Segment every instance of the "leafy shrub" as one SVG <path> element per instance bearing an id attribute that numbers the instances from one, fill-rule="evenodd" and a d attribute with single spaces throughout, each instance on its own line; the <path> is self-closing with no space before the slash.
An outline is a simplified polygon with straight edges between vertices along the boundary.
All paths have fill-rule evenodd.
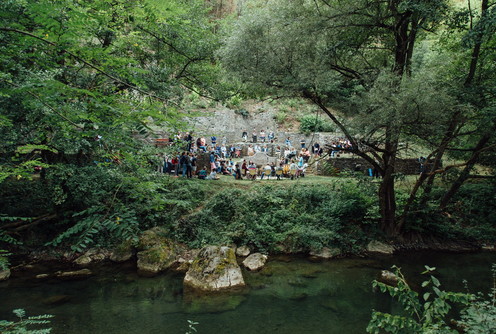
<path id="1" fill-rule="evenodd" d="M 23 214 L 32 217 L 48 213 L 56 213 L 58 217 L 56 223 L 36 225 L 32 234 L 37 240 L 29 240 L 30 244 L 70 247 L 75 251 L 81 251 L 88 247 L 100 246 L 105 247 L 127 240 L 135 240 L 141 230 L 160 225 L 168 227 L 181 216 L 194 209 L 204 198 L 203 184 L 158 176 L 138 159 L 136 166 L 129 166 L 127 161 L 120 165 L 103 163 L 96 165 L 81 166 L 71 165 L 55 165 L 47 169 L 45 178 L 37 180 L 6 181 L 1 184 L 0 192 L 6 194 L 6 201 L 0 204 L 2 211 L 11 215 L 0 216 L 0 223 L 7 224 L 13 219 L 16 221 L 29 220 L 29 218 L 12 216 L 16 214 Z M 7 240 L 8 234 L 0 233 L 0 242 L 15 242 Z"/>
<path id="2" fill-rule="evenodd" d="M 8 257 L 12 254 L 4 250 L 1 250 L 0 248 L 0 271 L 9 269 L 9 265 L 10 265 Z"/>
<path id="3" fill-rule="evenodd" d="M 407 220 L 407 230 L 428 234 L 447 239 L 462 239 L 474 241 L 492 242 L 496 240 L 496 203 L 495 199 L 496 187 L 494 183 L 468 183 L 463 185 L 455 196 L 445 210 L 448 214 L 441 214 L 438 210 L 438 204 L 446 189 L 440 188 L 434 189 L 425 205 L 414 203 Z"/>
<path id="4" fill-rule="evenodd" d="M 398 283 L 394 286 L 375 281 L 372 284 L 382 292 L 386 292 L 400 303 L 401 309 L 397 314 L 393 314 L 373 311 L 371 319 L 367 327 L 367 332 L 375 334 L 384 333 L 398 334 L 405 333 L 418 333 L 422 334 L 435 333 L 460 333 L 452 327 L 455 326 L 463 329 L 463 333 L 474 334 L 485 334 L 494 333 L 496 329 L 496 291 L 494 286 L 488 301 L 468 293 L 461 293 L 441 290 L 441 284 L 439 280 L 430 274 L 436 269 L 426 266 L 426 271 L 422 274 L 428 274 L 430 278 L 422 283 L 422 296 L 417 292 L 411 289 L 399 268 L 393 266 Z M 453 304 L 463 305 L 460 321 L 450 320 L 448 316 L 453 316 Z M 496 279 L 496 269 L 493 264 L 493 280 Z"/>
<path id="5" fill-rule="evenodd" d="M 329 122 L 324 120 L 316 115 L 309 114 L 304 116 L 300 120 L 300 132 L 307 134 L 314 132 L 331 132 L 335 130 L 334 126 Z"/>
<path id="6" fill-rule="evenodd" d="M 345 251 L 353 251 L 357 245 L 364 243 L 366 238 L 365 234 L 362 230 L 362 223 L 372 205 L 370 198 L 353 184 L 336 189 L 314 185 L 302 185 L 285 188 L 268 185 L 259 185 L 250 190 L 228 189 L 210 198 L 203 209 L 178 222 L 173 230 L 177 239 L 188 243 L 193 247 L 201 247 L 207 244 L 224 244 L 235 243 L 239 245 L 249 245 L 261 251 L 277 251 L 283 249 L 289 251 L 301 251 L 316 250 L 326 246 L 339 247 Z M 351 237 L 349 231 L 353 232 Z"/>
<path id="7" fill-rule="evenodd" d="M 287 117 L 287 113 L 283 112 L 284 111 L 280 111 L 275 114 L 274 118 L 277 124 L 282 124 L 286 121 Z"/>
<path id="8" fill-rule="evenodd" d="M 240 115 L 244 118 L 248 118 L 250 115 L 248 111 L 246 109 L 242 108 L 243 109 L 236 109 L 234 112 L 239 115 Z"/>
<path id="9" fill-rule="evenodd" d="M 493 264 L 492 269 L 494 285 L 486 300 L 486 297 L 480 293 L 476 296 L 475 300 L 473 300 L 469 307 L 465 308 L 461 313 L 461 321 L 458 322 L 466 334 L 489 334 L 496 333 L 496 264 Z"/>

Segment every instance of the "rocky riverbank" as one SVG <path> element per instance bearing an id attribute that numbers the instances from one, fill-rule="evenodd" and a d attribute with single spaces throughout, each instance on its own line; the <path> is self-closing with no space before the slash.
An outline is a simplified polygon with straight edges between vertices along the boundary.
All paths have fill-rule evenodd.
<path id="1" fill-rule="evenodd" d="M 34 281 L 51 279 L 66 280 L 75 280 L 84 279 L 98 273 L 98 264 L 109 262 L 118 263 L 126 263 L 135 267 L 139 276 L 151 277 L 166 271 L 184 273 L 184 286 L 191 290 L 196 290 L 200 292 L 210 292 L 227 291 L 245 286 L 242 267 L 249 271 L 260 271 L 269 259 L 269 254 L 252 253 L 249 247 L 245 246 L 237 247 L 233 245 L 223 246 L 208 246 L 201 249 L 190 249 L 183 244 L 175 242 L 165 237 L 165 232 L 159 228 L 154 228 L 143 233 L 138 243 L 126 242 L 111 250 L 103 249 L 91 249 L 83 254 L 75 254 L 67 252 L 59 253 L 32 253 L 16 260 L 20 264 L 12 266 L 11 270 L 2 272 L 2 279 L 6 281 L 9 277 L 29 279 Z M 481 250 L 495 251 L 494 245 L 480 245 L 464 242 L 449 241 L 443 242 L 433 239 L 412 241 L 404 239 L 401 243 L 387 243 L 375 240 L 370 241 L 360 254 L 344 254 L 337 248 L 329 248 L 325 247 L 317 251 L 313 251 L 308 254 L 313 261 L 325 260 L 353 255 L 365 257 L 369 254 L 381 254 L 386 256 L 407 251 L 426 250 L 465 252 Z M 35 264 L 48 262 L 52 264 L 39 266 Z"/>

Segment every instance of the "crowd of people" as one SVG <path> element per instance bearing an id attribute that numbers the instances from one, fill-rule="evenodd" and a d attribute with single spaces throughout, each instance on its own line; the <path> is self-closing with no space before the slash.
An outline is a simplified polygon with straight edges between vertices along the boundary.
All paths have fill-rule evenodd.
<path id="1" fill-rule="evenodd" d="M 229 145 L 225 136 L 218 140 L 216 136 L 210 136 L 210 143 L 203 137 L 198 137 L 195 141 L 191 133 L 179 134 L 168 139 L 169 144 L 176 143 L 176 147 L 182 147 L 184 151 L 162 156 L 158 171 L 179 177 L 184 177 L 188 178 L 197 177 L 201 179 L 218 179 L 220 175 L 230 175 L 237 179 L 254 179 L 258 177 L 262 179 L 273 177 L 280 179 L 284 177 L 293 179 L 304 176 L 310 159 L 312 155 L 316 157 L 322 156 L 324 150 L 319 143 L 314 143 L 307 149 L 304 137 L 299 142 L 300 148 L 295 148 L 292 144 L 290 137 L 285 138 L 284 145 L 278 145 L 275 140 L 274 132 L 252 131 L 252 142 L 247 147 L 248 133 L 245 129 L 241 137 L 244 143 Z M 348 140 L 338 139 L 331 144 L 330 157 L 336 156 L 336 152 L 350 151 L 351 145 Z M 274 157 L 274 162 L 259 167 L 249 158 L 259 152 L 264 152 Z M 199 154 L 208 154 L 208 165 L 197 170 L 198 164 L 198 158 Z M 249 160 L 242 159 L 243 155 Z M 247 150 L 242 150 L 245 145 Z"/>

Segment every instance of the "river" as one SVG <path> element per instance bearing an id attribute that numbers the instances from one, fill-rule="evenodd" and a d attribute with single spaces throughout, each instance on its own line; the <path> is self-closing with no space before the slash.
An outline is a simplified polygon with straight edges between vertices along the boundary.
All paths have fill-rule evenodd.
<path id="1" fill-rule="evenodd" d="M 328 333 L 364 333 L 372 309 L 391 312 L 398 307 L 389 297 L 372 290 L 371 283 L 382 269 L 388 269 L 394 264 L 402 268 L 403 272 L 414 285 L 420 285 L 425 264 L 439 269 L 436 274 L 445 289 L 464 291 L 463 279 L 467 281 L 470 292 L 481 291 L 488 292 L 492 285 L 491 264 L 496 262 L 496 253 L 487 252 L 460 254 L 433 252 L 418 252 L 391 256 L 380 256 L 369 258 L 350 258 L 319 262 L 313 262 L 303 257 L 273 257 L 261 272 L 244 272 L 246 282 L 249 287 L 244 293 L 200 298 L 184 293 L 182 287 L 182 274 L 170 273 L 151 278 L 143 278 L 136 275 L 134 265 L 102 265 L 97 268 L 98 274 L 88 279 L 79 281 L 51 281 L 37 282 L 19 277 L 0 283 L 0 319 L 12 319 L 12 309 L 24 308 L 29 315 L 48 314 L 55 315 L 52 322 L 53 333 L 69 334 L 96 333 L 108 334 L 119 333 L 165 333 L 182 334 L 187 331 L 188 319 L 199 323 L 195 326 L 199 334 Z M 32 270 L 39 273 L 50 269 L 48 264 L 38 264 Z"/>

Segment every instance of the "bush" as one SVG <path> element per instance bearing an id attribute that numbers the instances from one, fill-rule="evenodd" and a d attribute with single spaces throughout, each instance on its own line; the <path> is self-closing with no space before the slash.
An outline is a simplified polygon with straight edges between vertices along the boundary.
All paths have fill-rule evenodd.
<path id="1" fill-rule="evenodd" d="M 36 237 L 24 241 L 35 246 L 43 245 L 69 247 L 75 251 L 81 251 L 89 247 L 108 247 L 126 240 L 135 240 L 141 231 L 156 226 L 170 227 L 178 218 L 196 208 L 205 197 L 204 186 L 195 181 L 178 180 L 155 174 L 149 169 L 144 168 L 138 172 L 123 163 L 122 165 L 104 164 L 83 166 L 69 165 L 55 165 L 46 170 L 46 178 L 29 181 L 11 181 L 2 183 L 1 192 L 9 195 L 1 205 L 1 210 L 17 221 L 28 220 L 25 216 L 33 217 L 49 213 L 57 213 L 56 223 L 35 225 L 29 235 Z M 10 220 L 0 219 L 0 224 L 8 224 Z M 0 235 L 0 242 L 4 241 L 6 235 Z M 13 216 L 24 213 L 24 217 Z"/>
<path id="2" fill-rule="evenodd" d="M 496 187 L 494 183 L 482 183 L 467 183 L 463 185 L 447 207 L 444 214 L 438 211 L 438 204 L 446 189 L 438 188 L 433 190 L 428 201 L 421 207 L 419 203 L 415 203 L 408 217 L 406 228 L 407 230 L 419 232 L 446 239 L 462 239 L 471 241 L 488 242 L 496 242 L 496 203 L 495 199 Z"/>
<path id="3" fill-rule="evenodd" d="M 441 290 L 441 282 L 430 274 L 437 269 L 426 266 L 426 270 L 423 274 L 429 275 L 429 279 L 422 283 L 422 294 L 411 289 L 399 268 L 393 266 L 397 282 L 395 286 L 388 285 L 374 280 L 373 286 L 382 292 L 386 292 L 392 297 L 399 302 L 401 309 L 395 314 L 373 311 L 371 319 L 367 327 L 367 333 L 377 334 L 382 333 L 389 333 L 393 334 L 410 333 L 428 334 L 435 333 L 450 333 L 485 334 L 496 333 L 496 291 L 494 286 L 488 300 L 479 294 L 479 299 L 468 293 L 461 293 Z M 454 304 L 463 305 L 460 321 L 450 320 L 450 317 L 457 313 L 452 311 Z M 496 278 L 496 269 L 493 264 L 493 282 Z M 460 331 L 453 329 L 454 326 Z"/>
<path id="4" fill-rule="evenodd" d="M 177 223 L 174 230 L 175 236 L 179 241 L 187 242 L 191 247 L 201 247 L 208 244 L 227 244 L 248 245 L 260 251 L 275 252 L 282 249 L 293 252 L 315 250 L 328 246 L 338 247 L 347 252 L 354 251 L 358 245 L 365 243 L 366 236 L 362 229 L 364 220 L 372 206 L 372 202 L 368 196 L 354 185 L 345 185 L 338 189 L 327 188 L 317 185 L 302 185 L 286 188 L 267 185 L 259 185 L 249 190 L 229 189 L 212 197 L 200 211 Z"/>
<path id="5" fill-rule="evenodd" d="M 286 121 L 287 117 L 287 113 L 283 111 L 280 111 L 275 114 L 274 118 L 277 124 L 282 124 Z"/>
<path id="6" fill-rule="evenodd" d="M 324 120 L 316 115 L 309 114 L 304 116 L 300 120 L 300 132 L 306 134 L 314 132 L 331 132 L 335 130 L 334 125 L 329 122 Z"/>

